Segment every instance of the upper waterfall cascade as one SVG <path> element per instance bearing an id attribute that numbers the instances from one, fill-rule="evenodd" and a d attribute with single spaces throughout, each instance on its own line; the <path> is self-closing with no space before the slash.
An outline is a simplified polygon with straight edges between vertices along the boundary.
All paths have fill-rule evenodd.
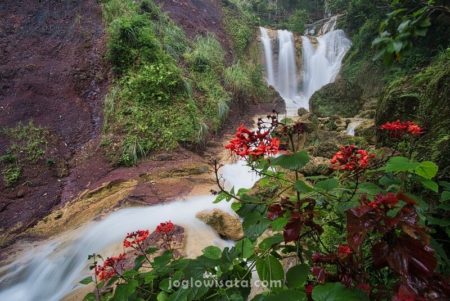
<path id="1" fill-rule="evenodd" d="M 278 48 L 274 48 L 275 43 L 273 43 L 274 38 L 269 35 L 269 30 L 265 28 L 260 28 L 262 42 L 264 51 L 265 65 L 267 83 L 275 88 L 284 100 L 286 105 L 286 112 L 288 116 L 296 116 L 298 108 L 304 108 L 309 109 L 309 100 L 314 93 L 325 85 L 334 81 L 339 73 L 344 56 L 351 46 L 351 42 L 342 30 L 336 29 L 336 25 L 337 17 L 331 17 L 330 20 L 323 25 L 319 32 L 319 36 L 313 37 L 305 35 L 301 37 L 302 45 L 301 56 L 303 60 L 299 65 L 299 57 L 297 54 L 294 34 L 286 30 L 279 30 L 276 32 L 278 43 Z M 301 71 L 297 72 L 297 65 L 302 66 Z"/>

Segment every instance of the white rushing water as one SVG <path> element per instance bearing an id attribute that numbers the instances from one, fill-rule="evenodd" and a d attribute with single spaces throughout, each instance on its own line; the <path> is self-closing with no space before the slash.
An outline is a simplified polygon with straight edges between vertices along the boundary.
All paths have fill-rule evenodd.
<path id="1" fill-rule="evenodd" d="M 340 70 L 342 61 L 346 53 L 351 46 L 351 42 L 342 30 L 335 29 L 336 25 L 337 17 L 332 17 L 329 21 L 325 23 L 319 31 L 320 35 L 316 37 L 302 36 L 302 47 L 301 52 L 303 60 L 302 65 L 302 79 L 301 90 L 298 80 L 300 77 L 297 71 L 297 51 L 301 51 L 295 49 L 295 37 L 291 32 L 284 30 L 277 30 L 278 49 L 274 52 L 273 43 L 267 29 L 261 27 L 261 40 L 263 45 L 267 83 L 275 88 L 285 101 L 286 107 L 286 112 L 288 116 L 296 115 L 298 108 L 304 108 L 309 109 L 309 100 L 313 94 L 323 86 L 334 81 Z M 278 70 L 274 69 L 277 64 Z"/>
<path id="2" fill-rule="evenodd" d="M 355 136 L 355 131 L 357 127 L 361 125 L 363 121 L 361 120 L 355 119 L 357 120 L 353 120 L 347 125 L 346 134 L 351 136 Z"/>
<path id="3" fill-rule="evenodd" d="M 0 300 L 11 301 L 55 301 L 60 300 L 69 293 L 80 286 L 78 282 L 89 274 L 87 256 L 93 253 L 100 253 L 107 256 L 111 256 L 116 246 L 120 244 L 127 233 L 141 229 L 147 229 L 154 230 L 159 223 L 170 220 L 176 224 L 184 226 L 187 234 L 186 250 L 187 256 L 197 256 L 201 250 L 211 244 L 221 247 L 229 246 L 234 243 L 222 239 L 209 227 L 195 217 L 198 212 L 207 209 L 219 208 L 231 213 L 230 203 L 224 202 L 213 204 L 214 196 L 195 196 L 165 204 L 145 207 L 121 209 L 100 221 L 93 222 L 81 228 L 46 242 L 40 243 L 36 246 L 30 246 L 28 251 L 20 255 L 18 259 L 0 269 Z M 236 163 L 225 165 L 221 171 L 227 187 L 244 188 L 251 188 L 258 178 L 241 160 Z"/>
<path id="4" fill-rule="evenodd" d="M 272 43 L 267 30 L 266 28 L 260 27 L 261 39 L 261 40 L 263 44 L 265 57 L 266 67 L 267 81 L 269 85 L 274 86 L 275 84 L 275 78 L 273 64 L 273 56 Z"/>
<path id="5" fill-rule="evenodd" d="M 321 36 L 317 37 L 317 45 L 315 48 L 309 37 L 302 37 L 303 62 L 304 66 L 303 73 L 303 97 L 308 100 L 318 90 L 325 85 L 334 81 L 340 70 L 343 58 L 350 47 L 351 43 L 342 30 L 333 30 Z"/>

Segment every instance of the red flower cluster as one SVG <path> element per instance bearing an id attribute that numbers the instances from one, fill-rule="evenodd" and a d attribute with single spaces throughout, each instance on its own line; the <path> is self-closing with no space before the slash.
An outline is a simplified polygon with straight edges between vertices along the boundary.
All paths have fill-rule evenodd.
<path id="1" fill-rule="evenodd" d="M 374 201 L 368 203 L 369 206 L 373 208 L 377 208 L 383 205 L 389 207 L 391 207 L 395 205 L 399 202 L 399 200 L 396 195 L 397 194 L 392 193 L 388 193 L 385 195 L 379 194 L 375 197 Z"/>
<path id="2" fill-rule="evenodd" d="M 370 160 L 374 157 L 374 155 L 363 149 L 359 149 L 353 145 L 344 146 L 333 156 L 331 160 L 332 168 L 338 170 L 344 170 L 348 171 L 359 170 L 367 168 Z"/>
<path id="3" fill-rule="evenodd" d="M 126 248 L 131 247 L 135 248 L 139 247 L 141 243 L 147 239 L 149 235 L 149 230 L 140 230 L 130 233 L 129 232 L 123 242 L 123 246 Z"/>
<path id="4" fill-rule="evenodd" d="M 224 147 L 239 156 L 243 157 L 250 156 L 254 157 L 258 157 L 266 155 L 274 155 L 278 152 L 280 144 L 280 139 L 270 137 L 270 130 L 265 130 L 251 131 L 244 126 L 242 124 L 237 130 L 235 137 Z"/>
<path id="5" fill-rule="evenodd" d="M 107 258 L 104 262 L 103 265 L 96 265 L 95 269 L 95 273 L 98 278 L 100 281 L 109 279 L 115 275 L 117 274 L 117 269 L 120 264 L 123 263 L 127 256 L 123 253 L 119 255 Z"/>
<path id="6" fill-rule="evenodd" d="M 338 253 L 337 253 L 339 258 L 345 258 L 352 253 L 352 252 L 351 248 L 347 245 L 346 244 L 344 245 L 339 245 L 338 249 Z"/>
<path id="7" fill-rule="evenodd" d="M 170 234 L 174 229 L 174 224 L 170 221 L 162 223 L 161 223 L 157 226 L 156 231 L 157 233 L 166 234 Z"/>
<path id="8" fill-rule="evenodd" d="M 392 137 L 396 137 L 397 138 L 401 137 L 406 134 L 409 134 L 413 136 L 418 136 L 422 134 L 423 130 L 420 126 L 413 122 L 409 121 L 405 121 L 403 122 L 399 120 L 391 122 L 387 122 L 379 127 L 382 130 L 388 131 Z"/>

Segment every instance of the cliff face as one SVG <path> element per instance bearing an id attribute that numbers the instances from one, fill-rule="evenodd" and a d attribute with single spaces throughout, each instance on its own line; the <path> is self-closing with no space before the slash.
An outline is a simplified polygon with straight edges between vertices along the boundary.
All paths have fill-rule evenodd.
<path id="1" fill-rule="evenodd" d="M 0 2 L 0 130 L 0 166 L 2 179 L 0 179 L 0 228 L 21 227 L 29 225 L 59 202 L 64 181 L 62 180 L 68 173 L 71 158 L 82 150 L 83 146 L 98 134 L 101 127 L 102 100 L 106 90 L 107 83 L 103 61 L 105 38 L 100 6 L 96 0 L 76 1 L 67 0 L 59 1 L 44 0 L 40 1 L 9 0 Z M 21 175 L 12 186 L 4 179 L 14 176 L 13 170 Z M 19 123 L 28 126 L 20 128 Z"/>

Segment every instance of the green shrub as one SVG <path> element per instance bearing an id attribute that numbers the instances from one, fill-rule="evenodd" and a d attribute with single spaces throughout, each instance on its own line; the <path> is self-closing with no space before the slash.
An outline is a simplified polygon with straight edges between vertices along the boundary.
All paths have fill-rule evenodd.
<path id="1" fill-rule="evenodd" d="M 150 105 L 161 104 L 169 104 L 174 101 L 174 97 L 184 91 L 184 88 L 181 76 L 180 71 L 170 59 L 167 59 L 150 65 L 144 65 L 135 72 L 131 73 L 123 79 L 123 90 L 122 97 L 144 104 Z"/>
<path id="2" fill-rule="evenodd" d="M 130 16 L 134 14 L 136 10 L 135 2 L 131 1 L 117 0 L 103 0 L 102 7 L 103 18 L 107 24 L 111 23 L 114 20 L 120 17 Z"/>
<path id="3" fill-rule="evenodd" d="M 7 129 L 3 131 L 9 138 L 11 142 L 11 146 L 9 148 L 8 153 L 16 157 L 21 157 L 22 160 L 28 161 L 32 163 L 35 163 L 44 156 L 47 146 L 47 141 L 48 131 L 41 127 L 34 125 L 33 121 L 29 121 L 28 124 L 19 123 L 18 125 L 13 128 Z"/>
<path id="4" fill-rule="evenodd" d="M 150 22 L 145 16 L 139 15 L 132 15 L 132 16 L 122 17 L 115 20 L 111 23 L 110 35 L 108 42 L 108 60 L 112 63 L 114 71 L 121 76 L 132 67 L 138 64 L 155 62 L 161 54 L 161 48 L 159 40 L 156 37 Z"/>
<path id="5" fill-rule="evenodd" d="M 203 37 L 198 37 L 194 43 L 193 47 L 193 51 L 186 54 L 185 58 L 191 67 L 195 72 L 205 72 L 209 70 L 212 70 L 216 72 L 220 72 L 223 68 L 224 60 L 224 51 L 221 45 L 218 41 L 211 33 Z"/>
<path id="6" fill-rule="evenodd" d="M 304 32 L 305 28 L 305 24 L 307 24 L 309 20 L 309 15 L 307 11 L 303 9 L 298 9 L 294 11 L 294 12 L 288 19 L 286 23 L 286 28 L 291 31 L 294 32 L 302 34 Z"/>
<path id="7" fill-rule="evenodd" d="M 6 187 L 10 187 L 12 186 L 20 179 L 21 175 L 21 168 L 17 165 L 8 165 L 3 171 L 3 180 Z"/>
<path id="8" fill-rule="evenodd" d="M 252 84 L 249 72 L 242 64 L 238 62 L 238 63 L 231 66 L 225 69 L 224 75 L 225 83 L 226 87 L 230 89 L 234 94 L 240 95 L 244 95 L 247 93 L 249 93 L 252 88 Z"/>
<path id="9" fill-rule="evenodd" d="M 224 9 L 225 17 L 225 24 L 226 30 L 228 34 L 231 38 L 233 42 L 234 49 L 240 58 L 245 54 L 245 51 L 253 37 L 253 31 L 250 25 L 250 20 L 244 15 L 242 11 L 235 9 Z"/>

